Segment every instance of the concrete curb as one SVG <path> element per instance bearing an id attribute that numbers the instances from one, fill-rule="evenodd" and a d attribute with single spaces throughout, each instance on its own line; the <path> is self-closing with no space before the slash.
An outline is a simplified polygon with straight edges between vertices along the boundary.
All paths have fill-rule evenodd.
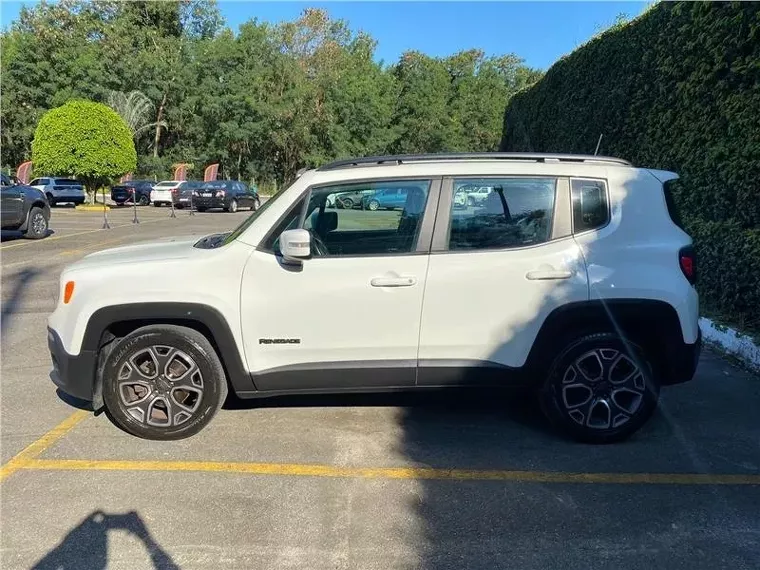
<path id="1" fill-rule="evenodd" d="M 707 318 L 699 318 L 699 324 L 704 340 L 738 359 L 750 369 L 756 372 L 760 373 L 760 345 L 756 344 L 751 337 L 744 335 L 740 332 L 728 327 L 722 326 Z"/>

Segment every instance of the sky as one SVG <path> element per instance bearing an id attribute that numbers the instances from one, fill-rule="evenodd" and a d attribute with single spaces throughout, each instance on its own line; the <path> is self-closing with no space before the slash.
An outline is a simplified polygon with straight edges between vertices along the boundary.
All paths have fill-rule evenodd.
<path id="1" fill-rule="evenodd" d="M 393 64 L 405 50 L 417 50 L 432 56 L 445 56 L 465 49 L 478 48 L 490 55 L 513 53 L 524 59 L 528 66 L 546 69 L 560 57 L 571 52 L 600 30 L 614 23 L 616 16 L 622 13 L 632 17 L 639 15 L 647 6 L 647 2 L 367 2 L 287 2 L 219 1 L 218 6 L 228 25 L 235 31 L 241 23 L 253 18 L 274 23 L 296 19 L 306 7 L 325 7 L 332 17 L 346 20 L 352 29 L 367 32 L 377 41 L 376 59 Z M 4 30 L 17 17 L 22 5 L 32 6 L 36 2 L 2 1 L 0 5 L 0 21 Z"/>

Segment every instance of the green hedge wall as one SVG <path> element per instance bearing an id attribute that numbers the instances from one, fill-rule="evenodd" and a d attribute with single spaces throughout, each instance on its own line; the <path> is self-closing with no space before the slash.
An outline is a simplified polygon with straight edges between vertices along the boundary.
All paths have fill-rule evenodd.
<path id="1" fill-rule="evenodd" d="M 704 308 L 750 330 L 760 330 L 760 3 L 661 2 L 631 23 L 616 25 L 557 62 L 535 86 L 514 96 L 506 109 L 501 150 L 593 153 L 600 134 L 604 134 L 599 153 L 630 159 L 635 165 L 674 171 L 682 177 L 673 188 L 677 209 L 696 245 L 700 272 L 698 288 Z"/>

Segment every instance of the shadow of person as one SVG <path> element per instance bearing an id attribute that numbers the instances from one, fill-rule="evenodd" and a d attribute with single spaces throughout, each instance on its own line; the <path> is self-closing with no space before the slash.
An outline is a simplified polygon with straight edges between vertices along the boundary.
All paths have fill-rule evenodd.
<path id="1" fill-rule="evenodd" d="M 12 291 L 7 300 L 3 301 L 0 313 L 0 322 L 1 332 L 5 332 L 9 317 L 16 313 L 21 300 L 24 295 L 29 284 L 40 274 L 39 270 L 32 268 L 27 268 L 8 278 L 12 283 Z"/>
<path id="2" fill-rule="evenodd" d="M 133 511 L 122 514 L 108 514 L 101 511 L 94 511 L 64 537 L 60 544 L 48 553 L 31 568 L 35 570 L 104 570 L 108 568 L 108 531 L 113 530 L 124 530 L 136 537 L 144 544 L 153 567 L 158 570 L 176 570 L 180 568 L 165 551 L 156 543 L 139 515 Z"/>

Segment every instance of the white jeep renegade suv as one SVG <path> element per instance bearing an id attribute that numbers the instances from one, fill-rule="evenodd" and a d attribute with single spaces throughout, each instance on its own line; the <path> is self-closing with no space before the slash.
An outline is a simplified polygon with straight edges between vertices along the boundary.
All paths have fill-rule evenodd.
<path id="1" fill-rule="evenodd" d="M 547 417 L 570 436 L 593 443 L 620 440 L 640 429 L 655 409 L 660 387 L 692 379 L 700 350 L 694 258 L 690 239 L 671 218 L 667 185 L 676 174 L 634 167 L 623 160 L 594 156 L 487 154 L 377 157 L 336 162 L 305 173 L 232 232 L 195 239 L 121 247 L 89 255 L 62 271 L 58 306 L 49 319 L 49 345 L 53 360 L 52 380 L 66 393 L 92 402 L 95 410 L 105 409 L 116 424 L 132 434 L 151 439 L 179 439 L 195 434 L 212 419 L 231 388 L 240 399 L 293 393 L 357 392 L 524 385 L 535 387 Z M 326 198 L 344 192 L 405 188 L 407 197 L 403 210 L 326 209 Z M 478 207 L 454 208 L 453 198 L 461 186 L 491 187 L 486 201 Z"/>

